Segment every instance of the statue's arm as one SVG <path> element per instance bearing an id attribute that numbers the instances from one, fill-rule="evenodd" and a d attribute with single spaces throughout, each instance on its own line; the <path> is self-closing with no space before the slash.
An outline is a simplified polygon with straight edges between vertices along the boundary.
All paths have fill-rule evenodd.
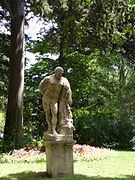
<path id="1" fill-rule="evenodd" d="M 49 80 L 49 79 L 50 78 L 46 77 L 40 82 L 39 87 L 40 92 L 43 96 L 45 93 L 45 92 L 44 88 L 47 84 Z"/>
<path id="2" fill-rule="evenodd" d="M 72 93 L 69 81 L 66 79 L 67 92 L 68 98 L 68 102 L 71 106 L 72 102 Z"/>
<path id="3" fill-rule="evenodd" d="M 72 103 L 72 92 L 70 87 L 70 83 L 69 85 L 69 91 L 68 89 L 69 96 L 68 101 L 71 106 Z"/>

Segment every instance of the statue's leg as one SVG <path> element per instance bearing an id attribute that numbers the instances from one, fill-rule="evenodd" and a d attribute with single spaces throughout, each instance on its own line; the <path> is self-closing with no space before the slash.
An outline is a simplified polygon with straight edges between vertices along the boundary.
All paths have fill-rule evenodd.
<path id="1" fill-rule="evenodd" d="M 64 106 L 65 107 L 64 101 L 65 103 L 64 98 L 61 98 L 59 102 L 58 115 L 58 120 L 57 125 L 58 123 L 58 127 L 57 130 L 58 128 L 58 133 L 61 134 L 63 133 L 63 128 L 62 130 L 64 123 L 65 125 L 65 120 L 64 122 L 65 118 L 65 114 L 66 115 L 64 112 L 65 110 Z"/>
<path id="2" fill-rule="evenodd" d="M 52 133 L 52 128 L 51 119 L 51 115 L 50 111 L 45 110 L 46 119 L 48 126 L 47 132 L 50 133 Z"/>
<path id="3" fill-rule="evenodd" d="M 58 135 L 58 133 L 56 131 L 57 119 L 58 107 L 58 103 L 54 102 L 52 102 L 51 105 L 51 111 L 52 117 L 51 121 L 52 125 L 52 131 L 54 135 Z"/>
<path id="4" fill-rule="evenodd" d="M 45 112 L 46 119 L 48 126 L 48 130 L 47 131 L 48 133 L 52 133 L 52 128 L 51 130 L 52 126 L 51 121 L 51 116 L 50 105 L 49 101 L 47 101 L 43 96 L 43 108 Z"/>

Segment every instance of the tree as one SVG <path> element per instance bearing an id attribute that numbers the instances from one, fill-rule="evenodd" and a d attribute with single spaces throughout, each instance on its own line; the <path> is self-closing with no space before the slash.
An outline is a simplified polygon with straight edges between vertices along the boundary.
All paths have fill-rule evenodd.
<path id="1" fill-rule="evenodd" d="M 7 142 L 11 143 L 15 147 L 20 146 L 22 142 L 22 136 L 23 116 L 23 99 L 24 79 L 24 56 L 23 58 L 24 52 L 24 4 L 24 0 L 10 0 L 12 1 L 6 0 L 0 0 L 0 5 L 8 11 L 10 15 L 11 23 L 11 43 L 10 54 L 9 73 L 9 77 L 8 98 L 8 102 L 6 116 L 6 120 L 4 132 L 4 141 Z"/>
<path id="2" fill-rule="evenodd" d="M 76 129 L 76 139 L 81 143 L 90 143 L 94 145 L 118 144 L 122 147 L 129 146 L 130 139 L 132 138 L 132 118 L 128 117 L 133 114 L 127 113 L 126 104 L 129 104 L 129 98 L 126 96 L 129 85 L 133 87 L 130 90 L 129 96 L 132 95 L 130 98 L 133 104 L 134 87 L 129 82 L 132 76 L 134 64 L 132 68 L 132 74 L 128 73 L 128 77 L 125 79 L 128 69 L 130 69 L 131 64 L 128 63 L 129 59 L 128 53 L 131 56 L 129 44 L 134 49 L 133 43 L 131 43 L 133 34 L 130 27 L 133 22 L 134 4 L 129 0 L 122 1 L 92 0 L 75 1 L 75 0 L 64 1 L 46 0 L 38 1 L 36 8 L 33 7 L 35 14 L 41 13 L 45 21 L 51 21 L 53 25 L 48 32 L 44 31 L 43 37 L 34 44 L 32 51 L 35 52 L 39 51 L 41 56 L 47 53 L 55 53 L 59 55 L 59 57 L 55 62 L 50 60 L 50 64 L 58 64 L 64 67 L 66 78 L 67 76 L 70 81 L 73 92 L 73 111 Z M 40 73 L 38 78 L 46 74 L 45 69 L 41 68 Z M 43 4 L 47 4 L 50 9 L 48 14 L 42 12 L 47 7 Z M 123 137 L 126 138 L 126 144 L 120 137 L 121 131 L 124 131 Z M 42 58 L 41 63 L 47 62 L 45 58 Z M 38 72 L 33 68 L 34 72 L 29 72 L 33 74 Z M 134 52 L 132 50 L 132 60 L 134 56 Z M 37 68 L 39 64 L 38 63 L 34 66 Z M 47 66 L 43 66 L 48 70 Z"/>

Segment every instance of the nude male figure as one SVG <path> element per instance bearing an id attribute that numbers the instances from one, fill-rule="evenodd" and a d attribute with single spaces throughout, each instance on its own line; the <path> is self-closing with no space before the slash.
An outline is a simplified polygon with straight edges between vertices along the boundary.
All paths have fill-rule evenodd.
<path id="1" fill-rule="evenodd" d="M 59 98 L 60 98 L 63 87 L 64 86 L 66 85 L 69 89 L 70 92 L 70 86 L 68 80 L 64 77 L 62 77 L 63 72 L 63 68 L 59 67 L 58 67 L 56 68 L 55 69 L 55 73 L 49 76 L 47 76 L 41 81 L 39 85 L 39 89 L 42 95 L 43 95 L 43 100 L 42 98 L 43 103 L 43 107 L 46 115 L 46 120 L 48 125 L 48 129 L 47 132 L 50 133 L 51 133 L 55 136 L 59 134 L 56 132 L 56 128 L 58 121 L 58 114 L 59 102 Z M 70 104 L 72 101 L 71 95 L 69 92 L 69 95 L 68 100 Z"/>

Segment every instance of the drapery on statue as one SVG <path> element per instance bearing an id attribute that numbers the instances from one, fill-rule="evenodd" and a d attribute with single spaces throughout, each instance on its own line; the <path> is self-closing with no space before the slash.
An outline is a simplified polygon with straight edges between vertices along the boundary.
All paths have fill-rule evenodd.
<path id="1" fill-rule="evenodd" d="M 63 72 L 63 68 L 61 67 L 56 67 L 55 69 L 55 73 L 49 76 L 47 76 L 41 81 L 39 85 L 39 89 L 41 93 L 43 96 L 42 100 L 43 104 L 44 112 L 45 110 L 46 120 L 48 125 L 48 129 L 47 132 L 56 136 L 59 134 L 66 135 L 73 135 L 74 126 L 73 125 L 72 114 L 70 108 L 70 106 L 72 102 L 72 94 L 69 82 L 65 77 L 62 77 Z"/>

